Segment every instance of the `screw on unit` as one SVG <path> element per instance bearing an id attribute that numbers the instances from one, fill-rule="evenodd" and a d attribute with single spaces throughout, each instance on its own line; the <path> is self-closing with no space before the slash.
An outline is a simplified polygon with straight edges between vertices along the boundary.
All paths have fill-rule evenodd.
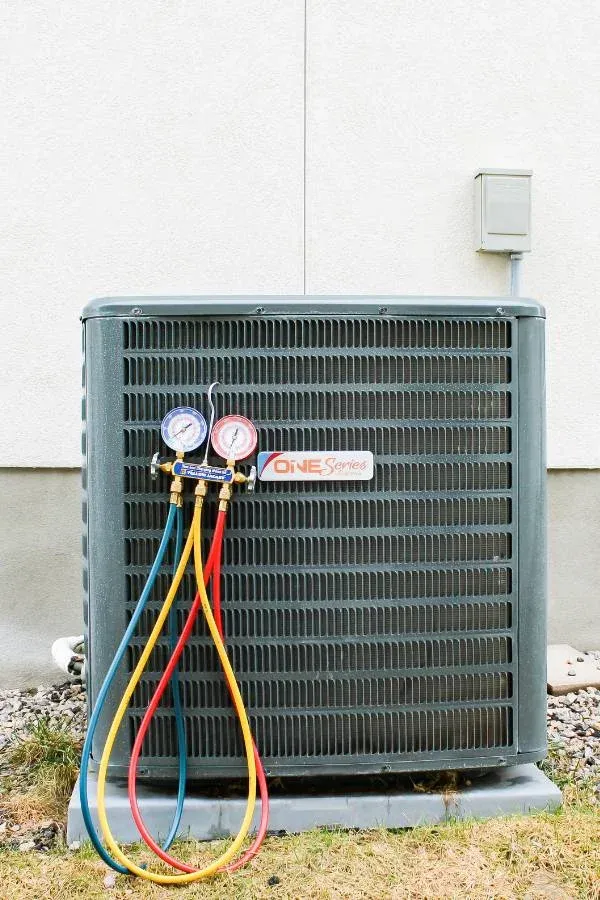
<path id="1" fill-rule="evenodd" d="M 498 307 L 496 310 L 496 314 L 501 316 L 505 315 L 506 310 L 502 307 Z"/>
<path id="2" fill-rule="evenodd" d="M 263 307 L 257 307 L 256 309 L 256 313 L 258 314 L 262 314 L 265 312 L 265 308 Z"/>
<path id="3" fill-rule="evenodd" d="M 379 308 L 379 312 L 380 314 L 384 314 L 388 313 L 388 307 L 387 307 L 384 306 Z"/>
<path id="4" fill-rule="evenodd" d="M 131 314 L 134 315 L 141 315 L 143 311 L 141 307 L 133 307 L 131 310 Z"/>

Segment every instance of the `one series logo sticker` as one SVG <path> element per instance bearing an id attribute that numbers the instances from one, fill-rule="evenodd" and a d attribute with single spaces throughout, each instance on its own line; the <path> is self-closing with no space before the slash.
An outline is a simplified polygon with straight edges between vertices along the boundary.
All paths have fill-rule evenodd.
<path id="1" fill-rule="evenodd" d="M 262 452 L 258 454 L 258 477 L 263 481 L 331 481 L 342 480 L 347 481 L 368 480 L 372 479 L 374 471 L 373 453 L 369 451 L 333 451 L 327 452 L 302 451 L 292 452 L 284 451 L 282 452 Z"/>

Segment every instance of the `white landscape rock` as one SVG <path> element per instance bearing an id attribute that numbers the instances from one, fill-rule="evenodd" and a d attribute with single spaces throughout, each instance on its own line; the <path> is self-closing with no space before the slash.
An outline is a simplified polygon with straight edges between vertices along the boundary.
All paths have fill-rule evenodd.
<path id="1" fill-rule="evenodd" d="M 35 841 L 25 841 L 20 843 L 18 849 L 23 852 L 28 852 L 35 849 Z"/>

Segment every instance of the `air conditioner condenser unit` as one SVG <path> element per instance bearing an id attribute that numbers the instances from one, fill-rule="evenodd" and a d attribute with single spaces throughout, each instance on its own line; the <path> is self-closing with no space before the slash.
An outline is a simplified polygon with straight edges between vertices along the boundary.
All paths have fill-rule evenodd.
<path id="1" fill-rule="evenodd" d="M 522 300 L 367 297 L 178 297 L 107 299 L 94 302 L 84 312 L 84 487 L 86 627 L 92 703 L 148 576 L 164 520 L 164 486 L 151 479 L 149 461 L 159 445 L 159 421 L 174 406 L 205 408 L 206 385 L 218 380 L 218 414 L 241 413 L 256 423 L 260 451 L 372 451 L 375 471 L 372 480 L 258 482 L 256 492 L 235 495 L 225 542 L 223 574 L 223 611 L 228 647 L 267 773 L 271 776 L 331 776 L 497 767 L 539 760 L 545 755 L 546 562 L 544 400 L 544 312 L 538 304 Z M 182 659 L 180 670 L 190 778 L 236 778 L 245 772 L 242 745 L 216 655 L 203 624 L 199 623 Z M 168 657 L 168 636 L 163 637 L 137 690 L 113 753 L 111 774 L 125 775 L 133 738 Z M 163 707 L 145 743 L 140 774 L 150 780 L 177 778 L 176 736 L 170 708 Z M 168 558 L 114 689 L 117 697 L 136 663 L 171 578 Z M 195 588 L 190 570 L 178 611 L 182 625 Z M 97 757 L 114 710 L 108 705 L 97 734 Z"/>

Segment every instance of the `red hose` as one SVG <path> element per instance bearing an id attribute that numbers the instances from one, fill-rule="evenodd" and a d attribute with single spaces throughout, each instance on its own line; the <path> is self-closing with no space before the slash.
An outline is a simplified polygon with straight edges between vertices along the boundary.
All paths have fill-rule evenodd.
<path id="1" fill-rule="evenodd" d="M 128 792 L 132 814 L 139 832 L 144 841 L 155 854 L 165 862 L 183 872 L 192 873 L 198 870 L 172 857 L 156 843 L 146 827 L 140 812 L 137 797 L 137 766 L 143 742 L 151 722 L 191 634 L 201 605 L 200 594 L 196 593 L 193 603 L 175 648 L 149 704 L 135 739 L 131 755 L 128 774 Z M 220 601 L 221 552 L 226 515 L 225 511 L 219 510 L 212 543 L 204 573 L 205 585 L 212 573 L 214 596 L 215 618 L 221 638 L 223 634 Z M 246 863 L 256 855 L 264 839 L 268 827 L 269 803 L 265 773 L 255 743 L 254 752 L 262 807 L 260 824 L 255 840 L 242 857 L 224 868 L 225 871 L 234 871 Z"/>
<path id="2" fill-rule="evenodd" d="M 224 867 L 224 871 L 233 872 L 242 867 L 257 855 L 267 832 L 269 817 L 269 796 L 264 768 L 255 742 L 253 741 L 254 755 L 261 802 L 261 816 L 257 833 L 253 842 L 241 857 Z M 215 546 L 212 587 L 213 613 L 220 636 L 224 641 L 224 636 L 221 611 L 221 570 L 222 538 Z"/>

